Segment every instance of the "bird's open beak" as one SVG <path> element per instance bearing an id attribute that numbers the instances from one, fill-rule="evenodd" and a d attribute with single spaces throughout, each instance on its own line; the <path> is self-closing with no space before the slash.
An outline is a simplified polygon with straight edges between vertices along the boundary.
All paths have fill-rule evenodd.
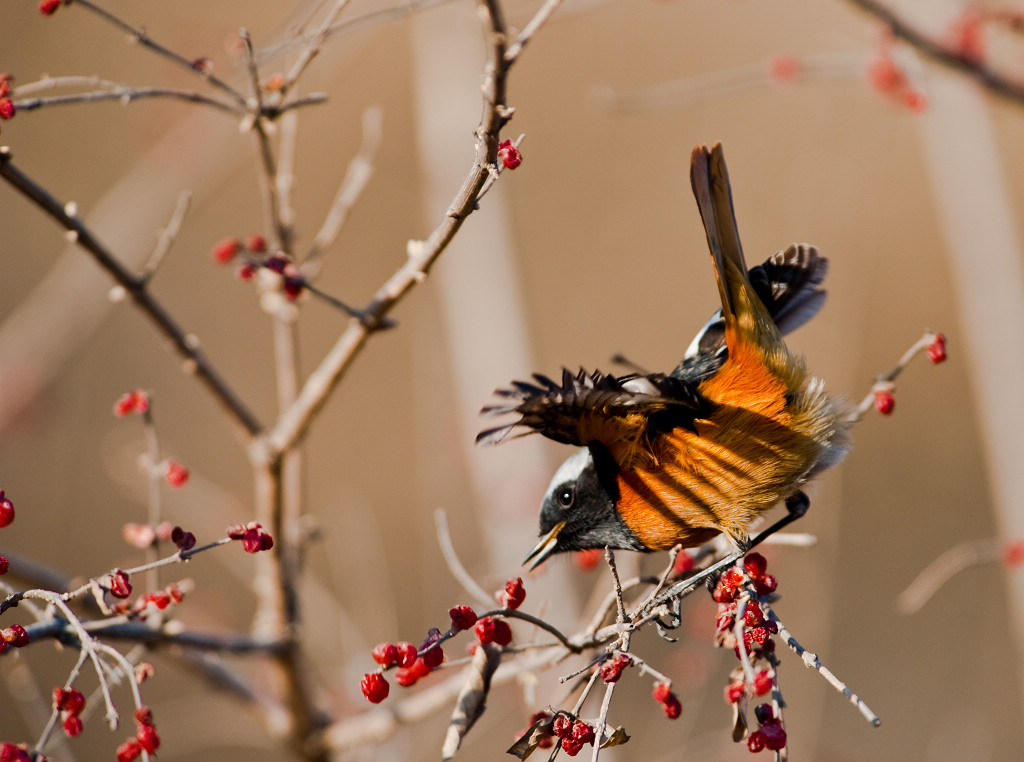
<path id="1" fill-rule="evenodd" d="M 559 533 L 566 527 L 566 522 L 562 521 L 555 525 L 552 530 L 542 537 L 523 561 L 524 566 L 536 557 L 536 559 L 530 567 L 531 571 L 539 566 L 550 555 L 554 552 L 557 547 Z"/>

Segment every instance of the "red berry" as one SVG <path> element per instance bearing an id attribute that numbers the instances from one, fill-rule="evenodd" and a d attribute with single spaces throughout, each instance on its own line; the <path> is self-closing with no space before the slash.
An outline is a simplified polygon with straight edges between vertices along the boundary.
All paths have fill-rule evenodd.
<path id="1" fill-rule="evenodd" d="M 393 644 L 384 642 L 377 645 L 371 653 L 373 660 L 385 668 L 388 668 L 398 663 L 399 659 L 399 653 L 397 647 Z"/>
<path id="2" fill-rule="evenodd" d="M 12 523 L 15 517 L 15 512 L 13 504 L 9 499 L 5 497 L 3 490 L 0 490 L 0 528 L 6 527 Z"/>
<path id="3" fill-rule="evenodd" d="M 767 561 L 764 556 L 756 552 L 750 552 L 744 559 L 743 565 L 745 570 L 750 576 L 755 578 L 763 576 L 766 572 L 767 565 Z"/>
<path id="4" fill-rule="evenodd" d="M 889 415 L 893 412 L 895 405 L 895 398 L 890 389 L 886 388 L 880 388 L 874 392 L 874 404 L 879 413 L 885 415 Z"/>
<path id="5" fill-rule="evenodd" d="M 29 644 L 30 638 L 27 632 L 21 624 L 14 624 L 0 631 L 0 635 L 5 643 L 15 648 L 20 648 Z"/>
<path id="6" fill-rule="evenodd" d="M 604 661 L 601 666 L 601 679 L 606 683 L 614 683 L 619 679 L 624 668 L 628 667 L 633 662 L 629 654 L 619 653 Z"/>
<path id="7" fill-rule="evenodd" d="M 976 10 L 972 8 L 965 8 L 960 14 L 949 26 L 949 35 L 951 39 L 951 46 L 960 57 L 976 65 L 985 59 L 987 50 L 987 41 L 982 15 Z"/>
<path id="8" fill-rule="evenodd" d="M 171 541 L 181 550 L 186 551 L 192 549 L 196 543 L 195 535 L 191 532 L 185 531 L 179 526 L 175 526 L 172 531 L 171 536 Z"/>
<path id="9" fill-rule="evenodd" d="M 246 246 L 252 253 L 262 253 L 266 251 L 267 246 L 265 238 L 259 234 L 251 234 L 246 242 Z"/>
<path id="10" fill-rule="evenodd" d="M 435 646 L 425 652 L 419 658 L 427 667 L 429 671 L 439 667 L 444 660 L 444 655 L 440 646 Z"/>
<path id="11" fill-rule="evenodd" d="M 761 731 L 756 731 L 747 738 L 747 744 L 749 751 L 756 753 L 762 751 L 765 747 L 764 740 Z"/>
<path id="12" fill-rule="evenodd" d="M 395 671 L 394 676 L 397 683 L 403 687 L 409 687 L 415 684 L 418 680 L 420 676 L 418 670 L 414 670 L 413 666 L 400 668 Z"/>
<path id="13" fill-rule="evenodd" d="M 752 604 L 747 607 L 744 613 L 744 625 L 747 627 L 758 627 L 763 623 L 764 619 L 763 614 L 759 606 Z"/>
<path id="14" fill-rule="evenodd" d="M 578 720 L 573 723 L 571 730 L 571 738 L 578 741 L 583 744 L 593 744 L 596 738 L 595 732 L 593 727 L 587 723 Z"/>
<path id="15" fill-rule="evenodd" d="M 725 690 L 725 698 L 728 703 L 738 703 L 745 693 L 745 686 L 743 681 L 739 680 L 735 680 L 728 685 Z"/>
<path id="16" fill-rule="evenodd" d="M 524 586 L 521 578 L 517 577 L 506 582 L 504 595 L 502 599 L 505 606 L 512 609 L 518 609 L 525 599 L 526 594 Z"/>
<path id="17" fill-rule="evenodd" d="M 0 556 L 0 576 L 5 575 L 9 570 L 9 562 L 7 558 L 1 555 Z"/>
<path id="18" fill-rule="evenodd" d="M 677 555 L 673 568 L 673 575 L 681 575 L 695 568 L 695 564 L 692 556 L 684 550 Z"/>
<path id="19" fill-rule="evenodd" d="M 874 88 L 883 94 L 894 95 L 906 85 L 906 78 L 903 72 L 895 63 L 887 50 L 882 50 L 869 64 L 867 73 L 869 81 Z"/>
<path id="20" fill-rule="evenodd" d="M 83 723 L 80 717 L 74 714 L 67 714 L 64 718 L 62 723 L 64 732 L 68 737 L 73 738 L 81 734 L 83 727 Z"/>
<path id="21" fill-rule="evenodd" d="M 137 389 L 123 395 L 115 402 L 114 411 L 115 416 L 120 417 L 124 417 L 134 412 L 143 413 L 148 410 L 148 395 L 142 390 Z"/>
<path id="22" fill-rule="evenodd" d="M 506 140 L 499 143 L 498 157 L 506 168 L 510 170 L 516 169 L 522 162 L 522 155 L 511 140 Z"/>
<path id="23" fill-rule="evenodd" d="M 168 460 L 165 475 L 166 480 L 170 486 L 177 488 L 182 486 L 189 479 L 189 472 L 187 468 L 173 460 Z"/>
<path id="24" fill-rule="evenodd" d="M 793 56 L 784 54 L 776 56 L 769 60 L 768 65 L 768 76 L 774 83 L 783 84 L 792 82 L 798 78 L 801 72 L 801 68 L 799 63 Z"/>
<path id="25" fill-rule="evenodd" d="M 400 668 L 410 668 L 417 658 L 417 650 L 413 644 L 404 641 L 399 643 L 395 646 L 398 652 L 398 659 L 397 663 Z"/>
<path id="26" fill-rule="evenodd" d="M 499 619 L 494 622 L 493 642 L 502 647 L 509 645 L 512 639 L 512 632 L 508 623 L 505 620 Z"/>
<path id="27" fill-rule="evenodd" d="M 77 715 L 83 711 L 86 702 L 83 694 L 76 689 L 72 688 L 67 689 L 57 688 L 54 691 L 54 705 L 57 710 L 66 712 L 70 714 Z"/>
<path id="28" fill-rule="evenodd" d="M 603 556 L 603 551 L 594 549 L 575 552 L 573 556 L 576 566 L 583 571 L 589 571 L 595 568 L 600 562 Z"/>
<path id="29" fill-rule="evenodd" d="M 943 362 L 947 359 L 946 348 L 946 339 L 942 333 L 935 334 L 932 342 L 928 345 L 927 349 L 928 357 L 932 362 L 937 364 Z"/>
<path id="30" fill-rule="evenodd" d="M 116 752 L 117 758 L 117 762 L 132 762 L 140 756 L 143 751 L 135 738 L 125 742 L 118 747 Z"/>
<path id="31" fill-rule="evenodd" d="M 242 248 L 242 242 L 237 238 L 232 237 L 224 240 L 214 246 L 212 253 L 213 259 L 219 264 L 226 264 L 232 261 Z"/>
<path id="32" fill-rule="evenodd" d="M 291 301 L 295 301 L 302 293 L 306 286 L 306 280 L 296 269 L 294 273 L 285 273 L 283 277 L 282 288 L 287 298 Z"/>
<path id="33" fill-rule="evenodd" d="M 239 266 L 236 272 L 237 277 L 244 281 L 251 281 L 260 268 L 252 263 L 246 263 Z"/>
<path id="34" fill-rule="evenodd" d="M 147 595 L 147 601 L 153 604 L 157 609 L 162 610 L 166 609 L 169 605 L 171 601 L 170 595 L 164 591 L 158 591 Z"/>
<path id="35" fill-rule="evenodd" d="M 753 683 L 754 693 L 759 696 L 768 693 L 773 688 L 773 677 L 769 670 L 761 670 L 755 675 Z"/>
<path id="36" fill-rule="evenodd" d="M 671 687 L 669 683 L 659 683 L 654 687 L 652 695 L 655 700 L 659 703 L 664 703 L 669 695 L 671 694 Z"/>
<path id="37" fill-rule="evenodd" d="M 128 575 L 118 568 L 111 574 L 111 580 L 110 591 L 112 596 L 119 599 L 126 599 L 131 595 L 132 587 L 129 581 Z"/>
<path id="38" fill-rule="evenodd" d="M 1004 564 L 1009 567 L 1016 567 L 1024 564 L 1024 541 L 1019 540 L 1007 544 L 1003 549 L 1003 554 L 1002 559 Z"/>
<path id="39" fill-rule="evenodd" d="M 922 113 L 926 111 L 928 107 L 928 102 L 926 96 L 922 93 L 914 89 L 908 89 L 902 96 L 901 101 L 907 109 L 915 113 Z"/>
<path id="40" fill-rule="evenodd" d="M 467 630 L 474 626 L 477 620 L 477 615 L 471 607 L 467 606 L 458 606 L 450 609 L 449 613 L 452 623 L 452 629 L 458 631 Z"/>
<path id="41" fill-rule="evenodd" d="M 496 620 L 492 617 L 483 617 L 477 621 L 474 627 L 474 633 L 478 641 L 482 644 L 488 644 L 494 642 L 494 638 L 496 626 Z"/>
<path id="42" fill-rule="evenodd" d="M 569 756 L 576 756 L 582 749 L 584 745 L 582 742 L 576 740 L 571 737 L 566 737 L 561 740 L 561 749 Z"/>
<path id="43" fill-rule="evenodd" d="M 681 703 L 677 696 L 673 693 L 669 693 L 662 705 L 663 710 L 668 719 L 676 719 L 681 715 L 682 709 Z"/>
<path id="44" fill-rule="evenodd" d="M 41 0 L 39 7 L 40 12 L 44 15 L 51 15 L 56 12 L 56 11 L 62 3 L 62 0 Z"/>
<path id="45" fill-rule="evenodd" d="M 755 718 L 761 726 L 774 720 L 774 710 L 771 704 L 763 703 L 756 706 L 754 710 Z"/>
<path id="46" fill-rule="evenodd" d="M 786 746 L 787 735 L 781 724 L 776 720 L 762 726 L 760 730 L 758 731 L 761 735 L 765 748 L 774 751 L 778 751 L 782 749 Z"/>
<path id="47" fill-rule="evenodd" d="M 559 714 L 555 716 L 552 725 L 552 733 L 559 738 L 565 738 L 569 737 L 572 730 L 573 722 L 571 718 L 564 714 Z"/>
<path id="48" fill-rule="evenodd" d="M 152 710 L 146 705 L 142 705 L 134 712 L 134 718 L 138 724 L 151 726 L 154 724 Z"/>
<path id="49" fill-rule="evenodd" d="M 777 580 L 772 574 L 766 574 L 763 576 L 753 580 L 754 588 L 759 595 L 767 595 L 774 592 L 777 587 Z"/>
<path id="50" fill-rule="evenodd" d="M 10 98 L 6 97 L 0 97 L 0 119 L 5 120 L 13 118 L 16 112 L 16 106 Z"/>
<path id="51" fill-rule="evenodd" d="M 365 674 L 361 681 L 360 685 L 363 695 L 372 703 L 379 703 L 386 699 L 389 693 L 390 687 L 386 679 L 379 673 L 374 672 Z"/>
<path id="52" fill-rule="evenodd" d="M 140 747 L 149 754 L 153 754 L 160 747 L 160 739 L 155 728 L 151 725 L 141 725 L 138 729 L 136 735 L 136 739 Z"/>

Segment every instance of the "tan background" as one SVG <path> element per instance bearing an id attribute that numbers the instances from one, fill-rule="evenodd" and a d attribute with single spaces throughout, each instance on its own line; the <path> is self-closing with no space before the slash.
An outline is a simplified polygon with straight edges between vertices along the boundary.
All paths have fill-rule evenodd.
<path id="1" fill-rule="evenodd" d="M 1013 759 L 1019 748 L 1021 700 L 1017 643 L 1004 575 L 996 565 L 968 570 L 915 617 L 895 613 L 895 597 L 927 563 L 958 541 L 994 536 L 996 527 L 970 357 L 999 350 L 966 331 L 921 135 L 941 108 L 919 117 L 871 91 L 862 74 L 880 31 L 845 2 L 647 2 L 568 4 L 526 51 L 511 75 L 510 103 L 518 109 L 505 137 L 525 133 L 523 166 L 500 181 L 428 281 L 396 309 L 399 329 L 373 339 L 308 437 L 308 507 L 324 537 L 311 553 L 307 632 L 327 708 L 340 717 L 366 709 L 356 686 L 377 640 L 417 639 L 466 597 L 446 571 L 434 535 L 432 510 L 447 508 L 460 556 L 488 590 L 513 573 L 535 530 L 536 505 L 564 448 L 529 440 L 479 452 L 467 447 L 491 388 L 535 370 L 601 367 L 618 350 L 651 369 L 670 369 L 715 304 L 715 291 L 687 178 L 688 153 L 696 142 L 725 142 L 747 256 L 754 261 L 795 240 L 814 242 L 830 259 L 829 300 L 823 313 L 791 340 L 835 392 L 858 398 L 928 326 L 948 333 L 951 359 L 938 369 L 917 361 L 900 380 L 896 414 L 858 426 L 853 454 L 812 491 L 812 510 L 799 527 L 820 537 L 814 549 L 769 551 L 783 597 L 776 608 L 795 634 L 868 701 L 885 723 L 877 730 L 793 656 L 783 653 L 781 675 L 794 760 Z M 0 318 L 10 317 L 63 257 L 73 262 L 72 293 L 42 308 L 57 325 L 2 342 L 0 485 L 18 506 L 18 521 L 0 535 L 0 549 L 45 561 L 64 573 L 88 576 L 137 559 L 119 538 L 123 521 L 144 521 L 143 480 L 132 464 L 142 445 L 138 422 L 114 420 L 109 409 L 120 393 L 137 386 L 152 389 L 162 448 L 194 470 L 190 486 L 168 497 L 168 516 L 209 538 L 251 514 L 249 468 L 223 416 L 130 306 L 109 307 L 105 279 L 37 210 L 0 186 Z M 248 143 L 229 119 L 175 102 L 69 106 L 19 115 L 1 127 L 19 166 L 78 209 L 126 259 L 144 257 L 183 187 L 195 190 L 194 209 L 153 286 L 264 421 L 273 418 L 274 400 L 268 323 L 248 288 L 209 262 L 214 242 L 262 227 Z M 462 2 L 338 38 L 314 65 L 306 87 L 330 92 L 330 103 L 302 113 L 297 174 L 299 251 L 313 236 L 359 139 L 360 114 L 370 104 L 384 110 L 384 140 L 372 182 L 331 254 L 320 287 L 354 303 L 362 302 L 404 260 L 406 240 L 427 236 L 472 161 L 482 49 L 471 3 Z M 612 712 L 634 739 L 612 759 L 747 759 L 747 751 L 728 742 L 729 713 L 720 696 L 734 658 L 709 646 L 710 606 L 692 599 L 695 633 L 674 647 L 641 637 L 636 648 L 677 680 L 684 718 L 669 724 L 649 698 L 650 684 L 628 674 Z M 73 6 L 46 20 L 24 2 L 3 4 L 0 65 L 24 84 L 43 74 L 94 74 L 131 84 L 201 85 Z M 149 692 L 165 742 L 160 759 L 279 759 L 247 708 L 157 655 L 159 673 Z M 173 49 L 214 58 L 218 74 L 240 82 L 224 43 L 240 24 L 250 28 L 258 47 L 279 38 L 280 2 L 109 3 Z M 595 86 L 629 90 L 745 66 L 754 71 L 779 52 L 854 62 L 844 75 L 777 86 L 758 76 L 731 92 L 698 83 L 694 99 L 650 113 L 608 113 L 590 105 Z M 248 624 L 250 559 L 228 550 L 196 559 L 186 571 L 199 586 L 180 616 L 196 628 L 223 630 Z M 27 740 L 40 726 L 9 694 L 25 695 L 23 663 L 38 668 L 44 694 L 74 662 L 45 643 L 0 663 L 12 682 L 1 700 L 0 737 Z M 496 759 L 535 707 L 560 700 L 548 677 L 534 704 L 503 687 L 465 749 L 466 759 Z M 607 582 L 558 558 L 554 575 L 528 583 L 528 605 L 556 620 Z M 1013 210 L 1020 209 L 1022 107 L 985 99 Z M 480 360 L 471 379 L 455 374 L 451 359 L 500 356 L 511 327 L 477 304 L 502 304 L 509 285 L 519 289 L 527 319 L 512 369 Z M 357 759 L 436 759 L 444 720 L 438 715 Z M 312 369 L 345 325 L 339 314 L 306 302 L 301 332 L 305 370 Z M 492 501 L 517 507 L 499 525 L 472 489 L 473 473 L 522 473 Z M 513 271 L 445 290 L 472 260 L 486 259 L 492 247 L 511 252 Z M 97 715 L 72 747 L 81 759 L 108 758 L 127 730 L 110 737 Z M 522 26 L 536 6 L 518 1 L 508 9 L 512 25 Z M 944 76 L 926 65 L 917 73 L 925 93 Z M 455 76 L 440 82 L 422 74 L 448 60 Z M 1021 50 L 1007 43 L 997 50 L 1008 65 L 1021 64 Z M 1015 416 L 1021 403 L 1015 390 L 995 402 Z M 451 327 L 478 318 L 483 329 L 467 335 Z M 355 2 L 351 15 L 385 5 Z M 453 179 L 433 173 L 439 157 Z M 36 365 L 52 349 L 53 366 Z"/>

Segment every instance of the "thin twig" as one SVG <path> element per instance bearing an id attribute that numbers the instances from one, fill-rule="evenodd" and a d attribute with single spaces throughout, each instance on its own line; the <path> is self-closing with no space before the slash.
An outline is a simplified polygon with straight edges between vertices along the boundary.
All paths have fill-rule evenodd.
<path id="1" fill-rule="evenodd" d="M 444 509 L 439 508 L 434 511 L 435 525 L 440 548 L 449 570 L 455 578 L 469 595 L 486 607 L 492 606 L 493 600 L 477 583 L 464 567 L 458 557 L 451 539 L 446 513 Z"/>
<path id="2" fill-rule="evenodd" d="M 873 726 L 878 727 L 881 723 L 880 718 L 872 712 L 863 700 L 821 663 L 816 654 L 807 651 L 804 647 L 800 645 L 780 620 L 770 605 L 765 604 L 763 607 L 769 619 L 775 623 L 778 628 L 778 634 L 797 655 L 801 658 L 805 665 L 818 671 L 826 681 L 847 698 Z"/>
<path id="3" fill-rule="evenodd" d="M 925 350 L 936 340 L 937 334 L 927 331 L 920 339 L 904 352 L 891 372 L 878 380 L 870 392 L 863 398 L 861 402 L 847 417 L 847 421 L 851 423 L 859 422 L 863 417 L 874 405 L 876 391 L 880 389 L 891 391 L 894 387 L 894 381 L 906 368 L 916 355 Z"/>
<path id="4" fill-rule="evenodd" d="M 245 106 L 246 100 L 243 95 L 226 82 L 196 66 L 194 62 L 152 40 L 144 29 L 135 28 L 112 13 L 96 5 L 89 0 L 74 0 L 74 4 L 87 8 L 123 31 L 128 33 L 133 41 L 138 43 L 197 75 L 214 87 L 229 95 L 240 106 Z"/>
<path id="5" fill-rule="evenodd" d="M 190 207 L 191 199 L 191 191 L 183 190 L 180 194 L 174 211 L 168 223 L 160 232 L 155 248 L 141 270 L 139 277 L 145 282 L 151 279 L 153 275 L 171 248 L 178 235 Z"/>
<path id="6" fill-rule="evenodd" d="M 948 549 L 926 566 L 899 596 L 897 600 L 897 609 L 900 613 L 908 615 L 918 612 L 935 594 L 942 586 L 959 573 L 968 568 L 998 561 L 1001 553 L 1001 544 L 997 538 L 962 542 Z"/>
<path id="7" fill-rule="evenodd" d="M 362 142 L 356 154 L 351 160 L 329 210 L 301 266 L 302 271 L 307 278 L 313 279 L 319 274 L 326 252 L 336 239 L 347 219 L 350 211 L 366 187 L 373 174 L 373 162 L 382 140 L 382 117 L 380 109 L 376 107 L 370 107 L 363 112 L 362 125 Z"/>
<path id="8" fill-rule="evenodd" d="M 235 115 L 243 113 L 237 106 L 193 91 L 160 87 L 135 87 L 123 85 L 113 85 L 113 89 L 15 100 L 14 104 L 18 111 L 30 111 L 47 107 L 109 101 L 117 101 L 123 105 L 138 100 L 160 98 L 190 102 L 208 106 Z"/>
<path id="9" fill-rule="evenodd" d="M 186 369 L 201 381 L 249 437 L 257 435 L 263 426 L 216 370 L 201 349 L 197 337 L 183 329 L 164 307 L 148 290 L 145 282 L 126 269 L 77 216 L 71 217 L 66 210 L 66 205 L 59 202 L 48 192 L 14 165 L 9 152 L 0 150 L 0 177 L 26 197 L 67 231 L 72 240 L 93 256 L 96 261 L 131 297 L 137 306 L 171 342 L 174 348 L 187 362 Z"/>

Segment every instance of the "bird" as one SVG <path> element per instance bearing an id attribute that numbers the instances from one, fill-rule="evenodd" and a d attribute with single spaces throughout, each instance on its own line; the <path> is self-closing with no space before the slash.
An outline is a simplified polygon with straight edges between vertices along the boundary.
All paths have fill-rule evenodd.
<path id="1" fill-rule="evenodd" d="M 741 246 L 722 144 L 697 145 L 691 156 L 691 183 L 706 235 L 722 305 L 690 344 L 678 366 L 669 373 L 634 372 L 619 376 L 595 372 L 563 370 L 560 381 L 539 373 L 495 392 L 502 401 L 482 408 L 485 415 L 516 414 L 518 419 L 479 432 L 477 444 L 493 444 L 532 432 L 580 448 L 558 468 L 543 499 L 540 514 L 540 538 L 525 560 L 534 568 L 556 553 L 603 548 L 647 552 L 698 546 L 722 533 L 740 553 L 749 548 L 751 522 L 781 502 L 795 519 L 810 505 L 802 489 L 811 478 L 843 459 L 850 446 L 844 403 L 827 395 L 822 381 L 808 374 L 803 358 L 790 352 L 781 336 L 809 320 L 822 307 L 827 260 L 810 244 L 794 244 L 748 271 Z"/>

